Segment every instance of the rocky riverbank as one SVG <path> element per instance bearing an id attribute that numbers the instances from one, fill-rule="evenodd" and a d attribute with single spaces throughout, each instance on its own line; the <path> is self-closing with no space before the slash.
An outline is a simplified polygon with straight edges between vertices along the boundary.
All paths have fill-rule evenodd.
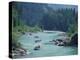
<path id="1" fill-rule="evenodd" d="M 14 48 L 10 54 L 12 57 L 15 57 L 20 56 L 18 57 L 22 56 L 25 56 L 29 54 L 30 54 L 32 53 L 27 50 L 28 49 L 21 48 L 16 48 L 15 50 Z"/>
<path id="2" fill-rule="evenodd" d="M 12 57 L 18 56 L 22 56 L 26 55 L 27 50 L 23 48 L 13 48 L 11 54 Z"/>
<path id="3" fill-rule="evenodd" d="M 78 46 L 78 33 L 74 33 L 71 37 L 70 45 L 74 46 Z"/>
<path id="4" fill-rule="evenodd" d="M 58 39 L 50 41 L 48 42 L 52 42 L 56 45 L 61 46 L 78 46 L 78 34 L 76 33 L 74 34 L 70 37 L 67 36 L 60 39 Z"/>

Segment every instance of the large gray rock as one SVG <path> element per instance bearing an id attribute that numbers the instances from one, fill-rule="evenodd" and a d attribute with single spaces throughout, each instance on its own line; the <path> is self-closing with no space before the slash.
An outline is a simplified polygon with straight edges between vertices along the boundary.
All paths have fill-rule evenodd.
<path id="1" fill-rule="evenodd" d="M 55 40 L 55 45 L 61 46 L 65 46 L 69 45 L 70 41 L 70 38 L 66 36 L 67 37 L 65 37 L 58 39 Z"/>
<path id="2" fill-rule="evenodd" d="M 77 46 L 78 46 L 78 33 L 76 33 L 71 36 L 71 40 L 70 45 Z"/>
<path id="3" fill-rule="evenodd" d="M 39 45 L 35 47 L 34 50 L 39 50 L 40 49 L 40 45 Z"/>

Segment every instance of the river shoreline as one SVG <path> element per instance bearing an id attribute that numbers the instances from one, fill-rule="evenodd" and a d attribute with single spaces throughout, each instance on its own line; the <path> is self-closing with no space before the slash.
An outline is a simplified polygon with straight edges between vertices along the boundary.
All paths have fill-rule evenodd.
<path id="1" fill-rule="evenodd" d="M 64 37 L 64 35 L 66 36 L 66 33 L 65 32 L 59 32 L 59 31 L 48 31 L 48 32 L 43 31 L 43 32 L 32 33 L 30 34 L 28 33 L 27 32 L 20 37 L 19 40 L 21 44 L 22 44 L 25 49 L 27 49 L 30 52 L 30 54 L 27 54 L 21 57 L 25 57 L 26 56 L 26 57 L 31 57 L 32 56 L 32 57 L 41 57 L 42 56 L 43 57 L 43 56 L 58 56 L 58 55 L 63 56 L 63 55 L 74 55 L 77 54 L 77 47 L 74 46 L 58 46 L 58 45 L 54 45 L 54 44 L 46 44 L 46 45 L 43 43 L 50 42 L 51 41 L 51 43 L 53 42 L 51 40 L 55 40 L 55 38 L 59 39 L 60 37 L 63 38 Z M 34 45 L 37 44 L 35 43 L 35 40 L 41 40 L 40 44 L 41 43 L 41 48 L 38 51 L 33 50 L 34 47 L 36 47 Z M 60 50 L 61 52 L 59 52 L 55 50 Z M 17 59 L 19 56 L 16 56 Z M 37 38 L 35 36 L 38 36 Z M 45 51 L 44 54 L 43 51 Z M 63 52 L 63 51 L 65 51 Z M 57 52 L 55 53 L 55 52 Z M 62 34 L 61 34 L 62 33 Z M 70 51 L 71 51 L 71 52 Z M 73 52 L 74 51 L 74 52 Z M 27 52 L 26 52 L 27 53 Z M 70 52 L 70 53 L 69 52 Z M 48 53 L 48 54 L 47 54 Z"/>

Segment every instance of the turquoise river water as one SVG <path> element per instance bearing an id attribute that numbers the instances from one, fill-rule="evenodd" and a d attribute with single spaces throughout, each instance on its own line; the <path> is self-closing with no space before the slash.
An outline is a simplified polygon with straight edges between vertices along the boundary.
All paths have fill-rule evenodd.
<path id="1" fill-rule="evenodd" d="M 58 31 L 53 31 L 51 32 L 44 32 L 32 33 L 32 35 L 30 35 L 27 33 L 19 38 L 19 40 L 23 46 L 24 48 L 28 49 L 28 50 L 30 54 L 28 54 L 25 56 L 23 57 L 29 57 L 27 58 L 36 57 L 41 57 L 54 56 L 59 56 L 72 55 L 76 55 L 78 53 L 77 49 L 78 51 L 77 47 L 67 46 L 68 47 L 53 45 L 55 44 L 43 44 L 48 42 L 52 40 L 53 40 L 64 37 L 65 36 L 59 36 L 59 34 L 62 34 Z M 40 50 L 34 50 L 34 48 L 38 43 L 41 47 Z M 35 43 L 35 40 L 41 40 L 41 42 L 37 43 Z M 38 36 L 38 38 L 35 38 L 35 36 Z"/>

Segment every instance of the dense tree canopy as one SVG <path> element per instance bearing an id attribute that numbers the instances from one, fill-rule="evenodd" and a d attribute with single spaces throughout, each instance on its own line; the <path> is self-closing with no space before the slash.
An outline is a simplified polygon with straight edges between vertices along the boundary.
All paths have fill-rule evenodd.
<path id="1" fill-rule="evenodd" d="M 78 23 L 78 12 L 76 8 L 74 7 L 76 6 L 70 6 L 72 7 L 66 5 L 62 6 L 63 5 L 58 6 L 60 5 L 53 5 L 49 6 L 48 4 L 38 4 L 30 3 L 32 4 L 28 3 L 28 4 L 23 3 L 19 3 L 13 2 L 12 5 L 12 25 L 14 29 L 14 30 L 21 31 L 34 31 L 38 30 L 38 31 L 42 29 L 43 30 L 57 30 L 66 32 L 70 32 L 69 35 L 70 35 L 75 32 L 77 32 L 78 28 L 77 30 L 78 25 L 77 27 Z M 65 8 L 61 8 L 64 7 L 65 6 Z M 50 7 L 53 6 L 55 7 Z M 69 7 L 70 7 L 69 9 L 68 7 Z"/>

